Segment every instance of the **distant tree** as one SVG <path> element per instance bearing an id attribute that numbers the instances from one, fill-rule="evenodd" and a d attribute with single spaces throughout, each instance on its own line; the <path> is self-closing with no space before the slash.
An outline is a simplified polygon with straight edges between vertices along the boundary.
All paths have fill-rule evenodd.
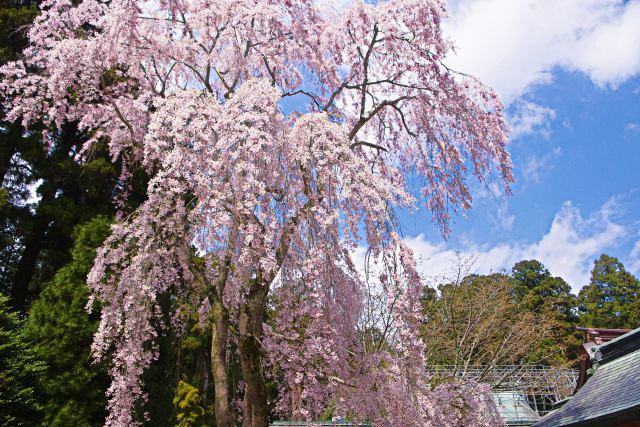
<path id="1" fill-rule="evenodd" d="M 511 283 L 507 275 L 500 273 L 485 276 L 465 273 L 469 270 L 463 264 L 453 276 L 439 282 L 437 295 L 428 288 L 423 301 L 424 323 L 421 330 L 426 346 L 427 360 L 433 364 L 455 365 L 457 371 L 464 373 L 472 366 L 484 366 L 487 372 L 494 366 L 504 364 L 515 364 L 527 362 L 530 354 L 540 340 L 548 337 L 550 316 L 545 312 L 537 313 L 521 310 L 520 305 L 511 297 Z"/>
<path id="2" fill-rule="evenodd" d="M 110 219 L 100 216 L 76 229 L 76 239 L 72 254 L 72 261 L 57 272 L 53 280 L 44 286 L 39 299 L 34 303 L 24 328 L 25 335 L 37 355 L 47 363 L 47 368 L 40 377 L 38 390 L 44 409 L 44 424 L 50 426 L 89 425 L 101 425 L 106 417 L 106 392 L 109 382 L 105 364 L 93 365 L 90 351 L 93 335 L 97 329 L 99 318 L 97 314 L 89 315 L 85 309 L 88 299 L 88 289 L 86 285 L 86 277 L 93 264 L 96 248 L 100 246 L 109 233 Z"/>
<path id="3" fill-rule="evenodd" d="M 31 426 L 40 425 L 41 415 L 41 406 L 37 400 L 36 389 L 37 379 L 44 367 L 43 362 L 38 360 L 36 355 L 24 341 L 21 335 L 18 315 L 10 310 L 7 297 L 0 293 L 0 425 L 7 426 Z"/>
<path id="4" fill-rule="evenodd" d="M 528 296 L 530 292 L 539 286 L 540 282 L 551 276 L 549 272 L 538 260 L 524 260 L 515 264 L 512 268 L 511 275 L 514 283 L 512 292 L 516 301 L 521 302 Z"/>
<path id="5" fill-rule="evenodd" d="M 560 277 L 553 277 L 546 267 L 540 261 L 534 260 L 524 260 L 515 264 L 512 268 L 513 294 L 516 301 L 522 303 L 527 310 L 535 310 L 544 305 L 552 305 L 557 311 L 565 316 L 569 320 L 575 318 L 574 307 L 575 309 L 575 295 L 571 294 L 571 287 Z"/>
<path id="6" fill-rule="evenodd" d="M 571 287 L 560 277 L 554 277 L 540 261 L 534 260 L 523 260 L 514 265 L 511 272 L 512 294 L 516 302 L 520 304 L 520 310 L 537 314 L 543 313 L 549 317 L 549 331 L 547 338 L 538 340 L 538 346 L 530 354 L 529 359 L 552 365 L 560 365 L 571 361 L 577 357 L 577 350 L 581 341 L 575 330 L 577 319 L 576 309 L 577 305 L 577 297 L 571 293 Z"/>
<path id="7" fill-rule="evenodd" d="M 638 328 L 640 319 L 640 284 L 637 278 L 625 270 L 624 266 L 617 258 L 602 254 L 599 259 L 595 261 L 591 276 L 590 284 L 584 287 L 579 293 L 580 325 L 587 327 L 614 328 Z"/>

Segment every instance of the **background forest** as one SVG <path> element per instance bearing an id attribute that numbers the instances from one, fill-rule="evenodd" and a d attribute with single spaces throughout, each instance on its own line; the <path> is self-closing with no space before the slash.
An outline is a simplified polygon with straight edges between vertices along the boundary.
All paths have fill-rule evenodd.
<path id="1" fill-rule="evenodd" d="M 85 309 L 89 297 L 85 279 L 117 213 L 113 195 L 128 186 L 127 209 L 133 209 L 144 199 L 147 177 L 142 171 L 133 171 L 128 182 L 120 181 L 122 165 L 111 160 L 106 146 L 93 148 L 89 160 L 81 163 L 74 158 L 88 137 L 69 124 L 54 134 L 56 148 L 50 152 L 41 143 L 42 128 L 23 129 L 19 123 L 6 122 L 4 103 L 0 113 L 0 219 L 2 223 L 0 247 L 0 425 L 101 425 L 105 419 L 106 391 L 110 383 L 105 364 L 93 364 L 89 349 L 99 321 L 98 309 L 89 315 Z M 462 366 L 530 363 L 569 367 L 575 365 L 580 338 L 574 327 L 636 328 L 640 320 L 640 284 L 615 257 L 603 254 L 594 263 L 590 282 L 575 296 L 563 278 L 553 276 L 539 260 L 522 260 L 510 270 L 489 275 L 475 275 L 468 260 L 457 260 L 452 273 L 439 278 L 425 279 L 422 334 L 430 363 Z M 203 327 L 197 307 L 185 301 L 164 301 L 164 305 L 181 304 L 186 334 L 165 328 L 160 339 L 160 357 L 145 374 L 144 383 L 150 399 L 144 409 L 149 412 L 148 425 L 215 425 L 210 360 L 211 328 Z M 38 13 L 38 2 L 0 0 L 0 64 L 17 58 L 25 43 L 25 28 Z M 228 374 L 232 393 L 242 393 L 241 368 L 232 351 Z M 360 332 L 376 343 L 383 331 L 368 329 Z M 265 315 L 267 325 L 276 314 L 271 308 Z M 267 383 L 268 392 L 275 398 L 276 385 Z M 36 188 L 37 198 L 29 192 Z"/>

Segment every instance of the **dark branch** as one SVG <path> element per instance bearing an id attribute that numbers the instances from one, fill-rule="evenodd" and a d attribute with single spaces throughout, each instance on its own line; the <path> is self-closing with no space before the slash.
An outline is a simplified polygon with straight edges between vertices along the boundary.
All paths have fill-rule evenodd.
<path id="1" fill-rule="evenodd" d="M 376 144 L 363 141 L 358 141 L 351 144 L 350 147 L 352 149 L 360 145 L 362 145 L 379 150 L 387 152 L 388 150 L 385 148 L 381 146 Z"/>

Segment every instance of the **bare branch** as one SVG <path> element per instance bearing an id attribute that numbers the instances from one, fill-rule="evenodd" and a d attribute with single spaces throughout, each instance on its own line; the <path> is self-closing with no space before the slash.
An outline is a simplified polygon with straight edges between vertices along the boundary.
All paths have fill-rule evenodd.
<path id="1" fill-rule="evenodd" d="M 386 148 L 376 144 L 368 142 L 362 141 L 358 141 L 351 144 L 350 147 L 352 149 L 358 146 L 362 145 L 377 149 L 378 150 L 386 152 L 388 151 Z"/>
<path id="2" fill-rule="evenodd" d="M 372 110 L 372 111 L 368 116 L 360 118 L 348 135 L 350 140 L 352 140 L 360 129 L 372 118 L 378 114 L 381 110 L 387 106 L 393 106 L 404 100 L 416 99 L 412 96 L 403 96 L 392 100 L 386 100 L 382 102 Z"/>

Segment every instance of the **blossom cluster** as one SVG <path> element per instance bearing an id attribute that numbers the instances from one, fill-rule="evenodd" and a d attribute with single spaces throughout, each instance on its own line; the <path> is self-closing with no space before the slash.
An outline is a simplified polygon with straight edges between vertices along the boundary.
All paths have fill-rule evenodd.
<path id="1" fill-rule="evenodd" d="M 88 156 L 96 140 L 107 139 L 113 159 L 121 159 L 128 169 L 144 166 L 150 177 L 146 201 L 134 212 L 122 217 L 99 252 L 88 281 L 94 297 L 103 302 L 101 323 L 92 348 L 97 358 L 112 356 L 108 425 L 135 425 L 134 407 L 144 396 L 141 374 L 157 356 L 156 335 L 162 331 L 163 312 L 158 298 L 163 294 L 184 295 L 203 283 L 192 266 L 194 253 L 204 258 L 206 289 L 200 289 L 204 318 L 213 297 L 236 323 L 256 283 L 272 295 L 278 311 L 274 326 L 264 326 L 265 367 L 284 371 L 277 411 L 310 420 L 332 403 L 335 411 L 392 425 L 449 425 L 489 423 L 479 408 L 487 402 L 458 385 L 431 387 L 425 374 L 422 347 L 418 339 L 420 285 L 413 256 L 398 235 L 395 211 L 425 204 L 445 236 L 452 213 L 470 208 L 469 174 L 484 182 L 497 172 L 508 191 L 512 178 L 502 106 L 494 92 L 473 78 L 454 72 L 442 62 L 452 45 L 441 36 L 440 22 L 447 15 L 442 0 L 392 0 L 373 5 L 358 1 L 340 12 L 323 10 L 313 0 L 81 0 L 47 0 L 29 33 L 30 44 L 21 60 L 0 68 L 0 93 L 10 100 L 8 116 L 27 125 L 40 119 L 53 128 L 72 121 L 91 136 L 81 156 Z M 365 244 L 383 272 L 374 285 L 362 278 L 350 255 L 356 246 Z M 301 98 L 299 110 L 285 114 L 282 99 Z"/>

